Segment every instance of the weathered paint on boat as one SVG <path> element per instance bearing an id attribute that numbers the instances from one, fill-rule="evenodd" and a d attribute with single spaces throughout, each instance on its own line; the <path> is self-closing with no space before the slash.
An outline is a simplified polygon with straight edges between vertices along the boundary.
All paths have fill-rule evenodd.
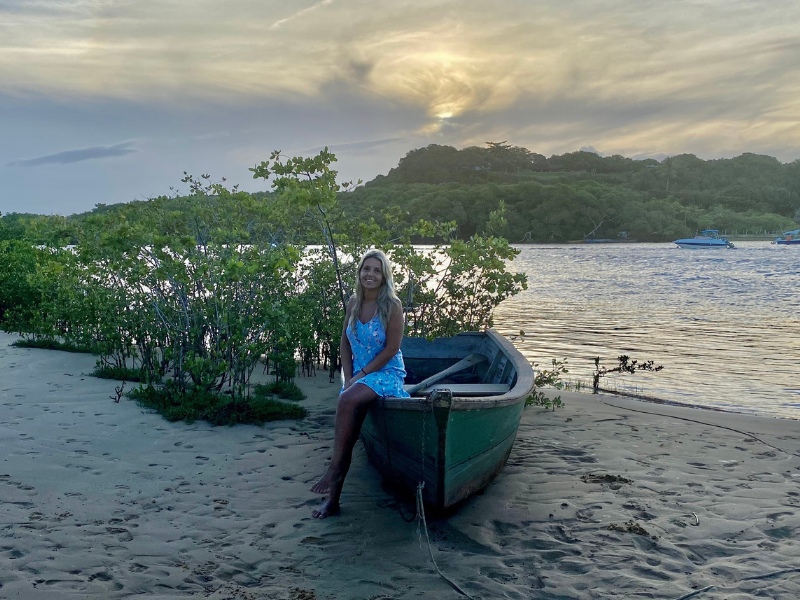
<path id="1" fill-rule="evenodd" d="M 429 342 L 414 338 L 405 338 L 402 349 L 407 365 L 419 364 L 434 372 L 474 352 L 485 354 L 489 361 L 472 369 L 474 375 L 486 383 L 508 383 L 511 387 L 506 393 L 490 396 L 454 396 L 448 391 L 437 389 L 424 398 L 399 399 L 395 398 L 379 399 L 370 409 L 362 430 L 362 437 L 370 460 L 386 478 L 396 484 L 414 491 L 420 481 L 424 481 L 423 500 L 437 510 L 450 507 L 488 485 L 505 464 L 514 442 L 525 400 L 533 387 L 534 374 L 530 363 L 499 333 L 491 331 L 462 334 Z"/>

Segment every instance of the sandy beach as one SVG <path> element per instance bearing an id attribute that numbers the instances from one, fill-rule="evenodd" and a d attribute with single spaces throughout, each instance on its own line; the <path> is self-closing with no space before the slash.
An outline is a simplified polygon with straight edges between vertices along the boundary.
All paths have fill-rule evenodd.
<path id="1" fill-rule="evenodd" d="M 124 398 L 117 404 L 110 397 L 119 383 L 90 377 L 94 356 L 9 347 L 15 337 L 0 333 L 0 598 L 49 599 L 75 598 L 362 599 L 461 598 L 435 571 L 414 523 L 405 522 L 414 507 L 385 489 L 359 443 L 342 499 L 342 516 L 321 521 L 310 518 L 320 499 L 307 490 L 323 471 L 330 453 L 337 388 L 324 374 L 296 380 L 308 395 L 306 420 L 273 422 L 263 426 L 212 427 L 204 423 L 172 423 Z M 759 598 L 800 599 L 800 423 L 585 394 L 561 393 L 566 406 L 555 411 L 527 408 L 507 467 L 485 491 L 467 501 L 449 518 L 428 518 L 433 554 L 440 568 L 474 598 L 545 599 L 645 598 L 709 600 Z"/>

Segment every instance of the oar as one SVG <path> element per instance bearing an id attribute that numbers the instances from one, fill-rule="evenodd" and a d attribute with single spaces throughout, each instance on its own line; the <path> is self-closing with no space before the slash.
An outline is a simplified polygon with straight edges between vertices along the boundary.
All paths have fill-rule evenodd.
<path id="1" fill-rule="evenodd" d="M 444 370 L 416 384 L 405 387 L 407 393 L 411 395 L 452 374 L 466 369 L 477 364 L 487 361 L 489 360 L 485 355 L 473 353 Z"/>

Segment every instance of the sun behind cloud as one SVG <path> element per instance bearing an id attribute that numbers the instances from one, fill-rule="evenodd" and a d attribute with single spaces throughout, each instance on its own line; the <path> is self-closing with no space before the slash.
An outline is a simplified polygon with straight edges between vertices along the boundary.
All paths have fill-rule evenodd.
<path id="1" fill-rule="evenodd" d="M 800 150 L 800 61 L 800 4 L 777 0 L 769 5 L 742 0 L 675 1 L 668 3 L 644 3 L 637 0 L 526 2 L 339 0 L 307 0 L 291 3 L 245 0 L 235 10 L 212 0 L 166 3 L 149 0 L 122 3 L 87 0 L 41 0 L 34 4 L 0 7 L 0 77 L 3 93 L 12 96 L 43 95 L 74 102 L 113 99 L 145 105 L 183 106 L 210 102 L 226 108 L 272 100 L 312 107 L 353 98 L 418 110 L 424 120 L 416 129 L 420 135 L 450 135 L 454 144 L 510 131 L 522 145 L 535 136 L 539 144 L 553 150 L 592 143 L 610 152 L 640 152 L 652 148 L 680 151 L 691 139 L 700 139 L 699 147 L 725 149 L 736 143 L 746 146 L 750 142 Z"/>

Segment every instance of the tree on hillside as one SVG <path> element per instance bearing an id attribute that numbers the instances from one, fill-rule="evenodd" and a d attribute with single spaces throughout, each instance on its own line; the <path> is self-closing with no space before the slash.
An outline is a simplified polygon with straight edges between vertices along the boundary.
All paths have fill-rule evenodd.
<path id="1" fill-rule="evenodd" d="M 488 153 L 489 163 L 491 170 L 505 173 L 531 170 L 532 165 L 530 156 L 531 152 L 526 148 L 510 145 L 505 140 L 501 142 L 486 142 Z"/>

